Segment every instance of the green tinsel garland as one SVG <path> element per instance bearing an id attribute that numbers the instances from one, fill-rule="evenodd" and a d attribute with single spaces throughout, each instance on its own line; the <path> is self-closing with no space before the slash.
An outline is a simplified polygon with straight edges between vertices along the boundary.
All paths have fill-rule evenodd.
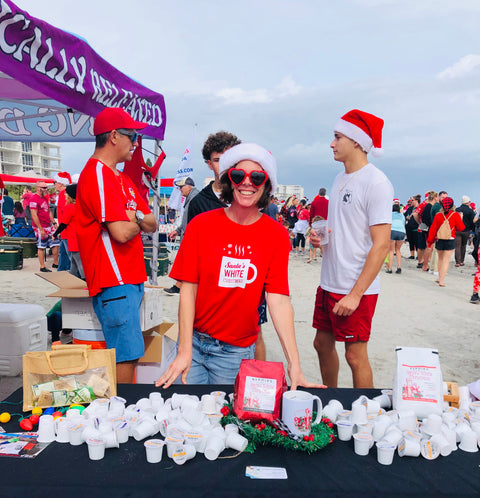
<path id="1" fill-rule="evenodd" d="M 251 453 L 255 451 L 257 445 L 265 446 L 270 445 L 284 448 L 289 450 L 302 451 L 309 453 L 313 453 L 318 451 L 334 441 L 335 437 L 334 424 L 328 419 L 321 419 L 320 424 L 312 425 L 309 440 L 296 441 L 288 437 L 287 433 L 272 426 L 267 423 L 259 422 L 254 425 L 240 420 L 233 414 L 232 405 L 228 404 L 222 408 L 222 412 L 223 416 L 221 420 L 222 427 L 228 424 L 233 424 L 237 425 L 244 436 L 248 439 L 249 443 L 245 451 Z"/>

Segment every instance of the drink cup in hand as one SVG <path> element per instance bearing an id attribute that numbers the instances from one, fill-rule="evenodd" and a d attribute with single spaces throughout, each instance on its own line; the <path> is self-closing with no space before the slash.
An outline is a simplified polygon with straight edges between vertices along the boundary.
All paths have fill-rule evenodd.
<path id="1" fill-rule="evenodd" d="M 327 223 L 327 220 L 320 220 L 312 223 L 311 228 L 320 239 L 321 241 L 321 245 L 325 245 L 328 244 L 329 239 L 329 235 Z"/>

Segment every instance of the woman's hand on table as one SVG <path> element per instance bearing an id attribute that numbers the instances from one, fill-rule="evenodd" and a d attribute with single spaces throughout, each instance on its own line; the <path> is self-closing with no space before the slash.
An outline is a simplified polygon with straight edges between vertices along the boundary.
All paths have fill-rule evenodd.
<path id="1" fill-rule="evenodd" d="M 187 384 L 187 376 L 191 366 L 192 357 L 191 354 L 178 352 L 176 359 L 170 364 L 166 372 L 155 382 L 155 386 L 159 387 L 163 386 L 164 389 L 170 387 L 180 374 L 181 378 L 183 384 Z"/>
<path id="2" fill-rule="evenodd" d="M 317 384 L 308 382 L 305 378 L 303 372 L 300 367 L 295 368 L 293 365 L 292 367 L 288 367 L 288 374 L 290 378 L 291 382 L 291 390 L 296 390 L 299 386 L 307 388 L 327 388 L 327 386 L 323 384 Z"/>

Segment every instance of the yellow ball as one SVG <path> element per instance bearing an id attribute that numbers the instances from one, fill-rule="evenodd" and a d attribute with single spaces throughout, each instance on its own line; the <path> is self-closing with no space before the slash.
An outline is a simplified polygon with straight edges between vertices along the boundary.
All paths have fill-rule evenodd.
<path id="1" fill-rule="evenodd" d="M 4 412 L 0 414 L 0 423 L 8 423 L 11 419 L 11 415 L 7 412 Z"/>
<path id="2" fill-rule="evenodd" d="M 36 407 L 32 409 L 32 414 L 34 414 L 41 415 L 43 412 L 42 408 L 38 407 Z"/>

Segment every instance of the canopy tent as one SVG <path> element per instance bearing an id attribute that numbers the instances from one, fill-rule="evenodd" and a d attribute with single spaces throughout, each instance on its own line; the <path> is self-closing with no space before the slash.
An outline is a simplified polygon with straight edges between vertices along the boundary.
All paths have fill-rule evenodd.
<path id="1" fill-rule="evenodd" d="M 54 179 L 44 177 L 39 175 L 27 176 L 0 174 L 0 187 L 3 188 L 3 185 L 34 185 L 39 181 L 43 181 L 49 184 L 54 184 Z"/>
<path id="2" fill-rule="evenodd" d="M 122 73 L 98 55 L 85 40 L 34 17 L 19 8 L 10 0 L 0 0 L 0 67 L 4 74 L 0 73 L 0 141 L 35 141 L 40 142 L 93 141 L 93 119 L 104 107 L 122 107 L 136 120 L 149 123 L 142 131 L 142 135 L 156 139 L 156 148 L 158 169 L 165 155 L 160 153 L 159 141 L 163 140 L 166 123 L 166 114 L 164 96 L 151 90 Z M 151 263 L 156 266 L 157 248 L 155 244 Z M 159 202 L 154 202 L 154 214 L 158 220 Z M 156 271 L 152 273 L 152 283 L 156 285 L 157 277 Z M 160 182 L 158 182 L 157 194 L 159 198 Z"/>
<path id="3" fill-rule="evenodd" d="M 0 141 L 93 141 L 93 118 L 105 107 L 122 107 L 136 120 L 150 123 L 141 134 L 163 141 L 166 123 L 166 113 L 163 95 L 150 90 L 122 73 L 98 55 L 85 40 L 34 17 L 19 8 L 10 0 L 0 0 L 0 67 L 5 74 L 0 76 Z"/>

